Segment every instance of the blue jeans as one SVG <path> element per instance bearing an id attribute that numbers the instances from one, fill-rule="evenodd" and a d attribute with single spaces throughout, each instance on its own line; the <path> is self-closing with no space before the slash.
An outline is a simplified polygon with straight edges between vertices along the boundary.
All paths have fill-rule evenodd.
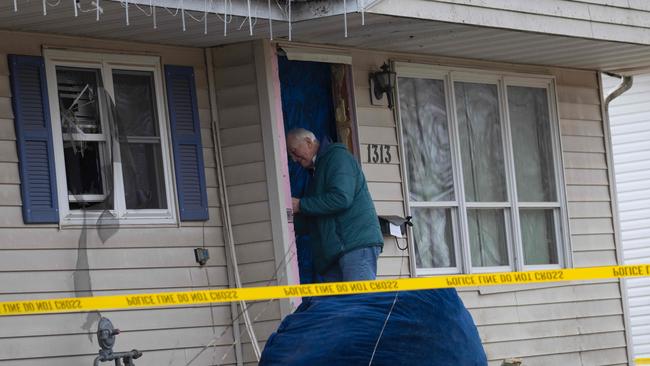
<path id="1" fill-rule="evenodd" d="M 376 280 L 377 262 L 381 250 L 381 246 L 373 246 L 356 249 L 344 254 L 320 277 L 318 282 L 336 282 L 355 281 Z"/>

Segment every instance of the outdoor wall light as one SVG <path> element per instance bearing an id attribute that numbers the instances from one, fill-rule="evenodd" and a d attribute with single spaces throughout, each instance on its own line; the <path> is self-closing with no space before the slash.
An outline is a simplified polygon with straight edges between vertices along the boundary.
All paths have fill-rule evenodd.
<path id="1" fill-rule="evenodd" d="M 396 73 L 390 70 L 390 66 L 385 62 L 381 67 L 381 71 L 370 73 L 371 93 L 375 100 L 379 101 L 383 98 L 383 94 L 386 94 L 388 99 L 388 107 L 392 109 L 393 105 L 393 92 L 396 85 Z"/>
<path id="2" fill-rule="evenodd" d="M 195 248 L 194 250 L 196 263 L 197 262 L 202 266 L 206 264 L 210 257 L 209 258 L 209 253 L 208 249 L 204 248 Z"/>

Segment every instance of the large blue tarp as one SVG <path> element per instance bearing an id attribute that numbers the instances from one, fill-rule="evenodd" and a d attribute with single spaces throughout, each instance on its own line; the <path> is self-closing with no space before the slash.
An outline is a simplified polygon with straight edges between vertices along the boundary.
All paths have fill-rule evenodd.
<path id="1" fill-rule="evenodd" d="M 262 355 L 260 366 L 294 366 L 369 365 L 371 359 L 374 366 L 403 365 L 482 366 L 487 365 L 486 357 L 476 328 L 471 317 L 454 289 L 428 290 L 399 292 L 392 312 L 380 337 L 381 331 L 397 293 L 384 293 L 306 298 L 294 313 L 285 318 L 277 330 L 268 340 Z M 379 342 L 373 358 L 373 351 L 379 338 Z"/>
<path id="2" fill-rule="evenodd" d="M 285 132 L 299 127 L 307 129 L 313 132 L 321 142 L 325 137 L 336 142 L 336 127 L 332 97 L 330 64 L 317 62 L 295 61 L 289 60 L 285 57 L 279 56 L 278 61 Z M 296 237 L 300 279 L 302 284 L 317 282 L 316 274 L 312 268 L 312 256 L 309 235 L 300 235 Z M 288 164 L 292 197 L 302 198 L 311 177 L 308 171 L 289 159 Z"/>

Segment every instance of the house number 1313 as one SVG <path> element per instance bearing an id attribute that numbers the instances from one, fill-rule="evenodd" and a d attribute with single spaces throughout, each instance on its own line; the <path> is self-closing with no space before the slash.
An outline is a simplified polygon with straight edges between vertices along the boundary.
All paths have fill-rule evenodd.
<path id="1" fill-rule="evenodd" d="M 392 158 L 392 153 L 390 145 L 380 144 L 368 144 L 367 147 L 368 158 L 368 162 L 371 163 L 387 164 L 391 162 Z"/>

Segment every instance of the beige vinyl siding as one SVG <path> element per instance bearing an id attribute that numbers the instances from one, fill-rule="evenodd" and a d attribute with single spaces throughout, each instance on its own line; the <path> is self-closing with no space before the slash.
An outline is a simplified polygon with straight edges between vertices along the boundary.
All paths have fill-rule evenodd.
<path id="1" fill-rule="evenodd" d="M 359 139 L 362 166 L 378 215 L 397 216 L 405 217 L 403 190 L 398 142 L 398 132 L 391 110 L 384 106 L 377 106 L 371 105 L 368 73 L 377 69 L 376 65 L 381 63 L 380 59 L 370 54 L 360 54 L 353 54 L 353 66 L 354 98 L 356 103 L 357 131 Z M 378 278 L 410 277 L 410 272 L 408 251 L 399 249 L 407 247 L 406 239 L 400 239 L 390 236 L 384 236 L 384 248 L 378 262 Z M 368 162 L 367 148 L 368 144 L 389 144 L 392 159 L 390 164 L 376 164 Z"/>
<path id="2" fill-rule="evenodd" d="M 479 62 L 468 60 L 437 59 L 422 56 L 360 51 L 352 51 L 354 76 L 360 140 L 363 152 L 363 143 L 396 143 L 398 134 L 392 114 L 386 106 L 371 106 L 369 98 L 368 73 L 378 70 L 383 61 L 391 60 L 523 73 L 554 75 L 556 79 L 562 152 L 571 238 L 572 260 L 576 267 L 616 264 L 616 254 L 603 125 L 596 72 Z M 477 324 L 491 366 L 498 366 L 505 358 L 522 357 L 526 366 L 559 365 L 618 365 L 627 363 L 627 352 L 620 284 L 617 280 L 533 285 L 485 287 L 463 289 L 458 292 Z M 363 167 L 380 214 L 403 214 L 402 178 L 399 163 L 384 165 L 363 163 Z M 379 272 L 394 275 L 399 263 L 400 254 L 389 240 L 380 260 Z"/>
<path id="3" fill-rule="evenodd" d="M 567 195 L 573 247 L 573 260 L 576 267 L 616 264 L 616 249 L 614 243 L 614 226 L 612 218 L 611 199 L 609 192 L 609 185 L 607 160 L 597 77 L 595 73 L 572 71 L 557 71 L 557 79 L 558 99 Z"/>
<path id="4" fill-rule="evenodd" d="M 240 44 L 212 48 L 217 102 L 218 120 L 230 214 L 240 275 L 243 287 L 276 285 L 276 262 L 269 202 L 266 167 L 260 110 L 260 103 L 255 64 L 254 43 L 249 42 Z M 278 302 L 264 302 L 249 303 L 249 311 L 257 337 L 262 347 L 279 322 L 281 312 Z M 254 362 L 250 341 L 244 328 L 242 327 L 244 362 Z M 284 277 L 284 271 L 280 270 L 279 275 Z"/>
<path id="5" fill-rule="evenodd" d="M 91 40 L 87 39 L 13 33 L 9 35 L 0 33 L 5 40 L 0 46 L 0 174 L 0 293 L 0 301 L 200 289 L 228 287 L 228 279 L 216 169 L 210 126 L 208 88 L 203 50 L 198 49 Z M 205 161 L 210 220 L 203 222 L 182 223 L 179 227 L 170 225 L 142 227 L 123 225 L 118 228 L 93 227 L 83 228 L 66 227 L 59 229 L 57 225 L 24 225 L 22 218 L 17 153 L 6 54 L 41 55 L 42 44 L 49 46 L 80 49 L 92 44 L 95 52 L 148 54 L 161 56 L 162 64 L 186 65 L 194 68 Z M 203 365 L 214 364 L 224 355 L 226 364 L 235 364 L 230 304 L 138 310 L 104 311 L 100 314 L 109 318 L 123 332 L 117 337 L 116 352 L 136 348 L 145 352 L 139 363 L 184 365 L 225 329 L 225 335 L 216 342 L 217 347 L 202 354 L 196 362 Z M 95 337 L 97 313 L 0 317 L 0 365 L 90 365 L 99 350 Z M 206 247 L 210 253 L 210 260 L 203 268 L 194 261 L 194 247 Z"/>

